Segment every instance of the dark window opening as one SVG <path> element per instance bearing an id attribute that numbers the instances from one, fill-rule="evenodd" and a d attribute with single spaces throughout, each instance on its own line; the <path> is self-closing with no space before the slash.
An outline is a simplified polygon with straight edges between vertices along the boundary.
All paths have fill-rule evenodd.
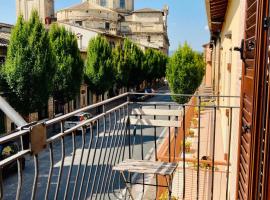
<path id="1" fill-rule="evenodd" d="M 110 23 L 109 22 L 105 22 L 105 29 L 108 30 L 110 29 Z"/>
<path id="2" fill-rule="evenodd" d="M 81 26 L 82 26 L 82 21 L 75 21 L 75 24 Z"/>
<path id="3" fill-rule="evenodd" d="M 151 36 L 147 36 L 147 42 L 151 42 Z"/>
<path id="4" fill-rule="evenodd" d="M 0 65 L 5 63 L 6 57 L 4 56 L 0 56 Z"/>

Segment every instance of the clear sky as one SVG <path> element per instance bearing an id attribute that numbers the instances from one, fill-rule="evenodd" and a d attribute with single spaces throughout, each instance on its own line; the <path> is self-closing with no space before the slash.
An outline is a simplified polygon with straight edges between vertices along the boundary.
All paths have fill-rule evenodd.
<path id="1" fill-rule="evenodd" d="M 209 33 L 207 25 L 207 19 L 206 15 L 205 10 L 204 0 L 135 0 L 135 9 L 147 7 L 162 9 L 166 3 L 169 7 L 169 22 L 168 27 L 170 43 L 171 43 L 170 50 L 173 51 L 178 47 L 180 43 L 187 41 L 194 49 L 202 51 L 202 45 L 209 41 Z M 15 5 L 16 0 L 0 0 L 0 22 L 2 22 L 14 24 L 16 20 L 16 16 Z M 57 10 L 80 2 L 80 0 L 55 0 L 55 9 Z"/>

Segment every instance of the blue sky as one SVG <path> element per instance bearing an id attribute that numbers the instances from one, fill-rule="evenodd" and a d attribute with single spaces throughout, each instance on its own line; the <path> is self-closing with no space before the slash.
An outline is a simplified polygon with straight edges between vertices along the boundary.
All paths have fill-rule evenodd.
<path id="1" fill-rule="evenodd" d="M 169 16 L 169 37 L 171 45 L 170 50 L 172 51 L 176 49 L 182 42 L 187 41 L 195 50 L 202 50 L 201 46 L 205 43 L 209 41 L 209 32 L 207 28 L 207 19 L 206 15 L 205 10 L 204 0 L 135 0 L 135 8 L 137 9 L 147 7 L 162 9 L 166 3 L 169 7 L 170 11 Z M 15 5 L 16 0 L 0 0 L 0 22 L 4 22 L 14 24 L 16 20 L 16 16 Z M 80 2 L 80 0 L 55 0 L 55 4 L 56 10 L 75 4 Z"/>

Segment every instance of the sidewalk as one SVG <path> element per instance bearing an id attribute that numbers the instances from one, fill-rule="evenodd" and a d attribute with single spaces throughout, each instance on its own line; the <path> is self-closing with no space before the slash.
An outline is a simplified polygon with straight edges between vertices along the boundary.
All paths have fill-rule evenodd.
<path id="1" fill-rule="evenodd" d="M 194 160 L 194 162 L 186 162 L 185 171 L 185 199 L 190 200 L 197 199 L 197 175 L 198 139 L 198 128 L 194 128 L 195 136 L 193 137 L 187 137 L 187 141 L 191 141 L 192 145 L 190 153 L 186 153 L 186 159 Z M 200 159 L 204 156 L 212 157 L 213 143 L 211 140 L 211 135 L 214 131 L 214 110 L 207 109 L 201 112 L 200 143 L 200 153 L 199 157 Z M 214 180 L 214 195 L 213 199 L 220 200 L 225 199 L 226 187 L 226 166 L 219 166 L 215 165 Z M 212 173 L 212 169 L 207 169 L 204 167 L 199 167 L 199 200 L 206 200 L 210 199 L 211 191 Z M 181 161 L 178 168 L 173 181 L 173 196 L 179 199 L 183 199 L 183 183 L 184 175 L 183 162 Z M 224 155 L 223 148 L 223 143 L 221 133 L 217 130 L 221 130 L 219 113 L 217 112 L 216 132 L 215 149 L 215 161 L 224 161 Z M 183 153 L 180 157 L 183 158 Z"/>

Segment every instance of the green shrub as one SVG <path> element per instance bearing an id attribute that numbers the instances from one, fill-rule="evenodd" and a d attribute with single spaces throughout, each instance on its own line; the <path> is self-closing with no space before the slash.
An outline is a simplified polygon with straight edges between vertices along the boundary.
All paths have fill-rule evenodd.
<path id="1" fill-rule="evenodd" d="M 205 71 L 205 65 L 202 54 L 195 51 L 186 43 L 184 45 L 179 47 L 179 48 L 170 59 L 166 72 L 166 76 L 168 81 L 171 92 L 175 94 L 193 94 L 200 85 L 202 81 Z M 185 103 L 191 98 L 185 97 L 173 97 L 174 100 L 179 103 Z"/>

